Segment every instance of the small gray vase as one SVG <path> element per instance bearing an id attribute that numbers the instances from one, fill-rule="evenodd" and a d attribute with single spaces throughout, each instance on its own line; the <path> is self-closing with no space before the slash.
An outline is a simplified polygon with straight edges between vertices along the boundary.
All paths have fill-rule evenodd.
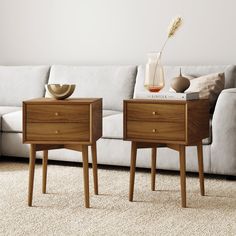
<path id="1" fill-rule="evenodd" d="M 188 78 L 182 76 L 181 69 L 180 67 L 180 72 L 179 76 L 172 79 L 171 84 L 172 89 L 173 89 L 178 93 L 182 93 L 187 89 L 189 88 L 190 84 L 190 82 Z"/>

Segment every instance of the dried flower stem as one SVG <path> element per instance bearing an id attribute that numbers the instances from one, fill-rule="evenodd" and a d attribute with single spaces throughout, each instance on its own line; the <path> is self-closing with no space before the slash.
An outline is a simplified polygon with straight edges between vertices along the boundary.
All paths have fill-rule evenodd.
<path id="1" fill-rule="evenodd" d="M 168 34 L 166 39 L 161 49 L 160 53 L 157 57 L 157 62 L 160 58 L 165 47 L 169 39 L 174 36 L 176 32 L 180 27 L 182 24 L 182 18 L 180 17 L 178 17 L 174 19 L 171 24 L 169 28 Z M 153 83 L 154 84 L 155 77 L 156 75 L 157 65 L 158 63 L 156 63 L 154 74 Z"/>
<path id="2" fill-rule="evenodd" d="M 160 52 L 162 53 L 169 39 L 174 36 L 177 30 L 179 29 L 182 24 L 182 18 L 180 17 L 178 17 L 174 19 L 171 24 L 169 28 L 167 39 L 165 41 L 162 47 Z"/>

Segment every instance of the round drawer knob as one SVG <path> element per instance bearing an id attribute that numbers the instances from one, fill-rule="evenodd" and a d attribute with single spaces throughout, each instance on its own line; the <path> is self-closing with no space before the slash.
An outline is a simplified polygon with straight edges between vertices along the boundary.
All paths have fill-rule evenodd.
<path id="1" fill-rule="evenodd" d="M 56 117 L 57 116 L 60 114 L 57 112 L 54 113 Z"/>
<path id="2" fill-rule="evenodd" d="M 157 112 L 155 111 L 152 112 L 153 115 L 157 115 Z"/>
<path id="3" fill-rule="evenodd" d="M 59 134 L 59 130 L 57 130 L 56 129 L 55 134 Z"/>
<path id="4" fill-rule="evenodd" d="M 153 129 L 152 132 L 155 133 L 158 131 L 155 129 Z"/>

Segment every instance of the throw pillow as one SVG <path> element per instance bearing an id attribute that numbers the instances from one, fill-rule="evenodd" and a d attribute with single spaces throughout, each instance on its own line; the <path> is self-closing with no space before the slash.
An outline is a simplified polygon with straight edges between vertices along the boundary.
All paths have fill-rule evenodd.
<path id="1" fill-rule="evenodd" d="M 212 73 L 214 74 L 205 75 L 200 77 L 194 78 L 189 78 L 190 80 L 190 87 L 184 92 L 199 92 L 199 95 L 200 99 L 209 99 L 210 107 L 213 108 L 220 93 L 224 88 L 225 82 L 225 77 L 224 73 Z"/>

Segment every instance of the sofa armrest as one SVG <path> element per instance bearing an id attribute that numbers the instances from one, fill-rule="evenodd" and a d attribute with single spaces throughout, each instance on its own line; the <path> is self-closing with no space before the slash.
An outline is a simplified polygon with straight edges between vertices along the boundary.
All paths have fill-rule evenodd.
<path id="1" fill-rule="evenodd" d="M 212 125 L 212 131 L 213 139 L 211 147 L 211 168 L 213 173 L 219 173 L 229 175 L 236 175 L 236 88 L 227 89 L 223 90 L 219 96 L 215 109 L 213 116 Z"/>

